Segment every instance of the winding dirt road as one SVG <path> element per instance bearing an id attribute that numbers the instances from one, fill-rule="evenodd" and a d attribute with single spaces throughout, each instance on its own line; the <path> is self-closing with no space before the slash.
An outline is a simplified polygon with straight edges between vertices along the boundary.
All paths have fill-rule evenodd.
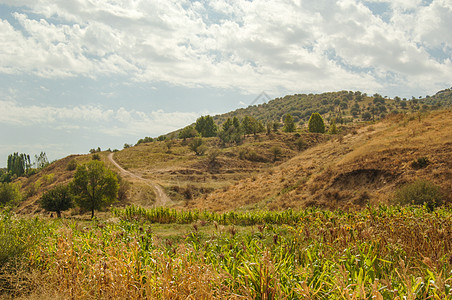
<path id="1" fill-rule="evenodd" d="M 167 206 L 171 204 L 173 204 L 173 202 L 164 191 L 162 187 L 154 182 L 150 180 L 144 178 L 138 175 L 126 170 L 123 168 L 114 160 L 113 155 L 115 153 L 109 153 L 108 158 L 119 170 L 122 175 L 127 176 L 138 179 L 146 184 L 151 187 L 154 191 L 156 195 L 156 200 L 154 204 L 155 207 L 160 206 Z"/>

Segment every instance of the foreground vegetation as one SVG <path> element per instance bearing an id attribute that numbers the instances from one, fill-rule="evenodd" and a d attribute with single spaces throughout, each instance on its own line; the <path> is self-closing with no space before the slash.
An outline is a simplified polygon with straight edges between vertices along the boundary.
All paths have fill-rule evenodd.
<path id="1" fill-rule="evenodd" d="M 301 211 L 234 213 L 221 214 L 198 211 L 179 211 L 163 208 L 148 210 L 133 207 L 114 211 L 115 217 L 108 221 L 86 221 L 44 219 L 21 219 L 8 212 L 2 212 L 0 219 L 0 262 L 2 266 L 0 273 L 0 289 L 5 297 L 23 296 L 33 298 L 54 297 L 80 299 L 120 298 L 135 299 L 145 298 L 160 299 L 198 299 L 217 298 L 242 299 L 452 299 L 452 209 L 442 207 L 433 211 L 420 207 L 394 207 L 381 206 L 366 208 L 360 212 L 328 211 L 313 208 Z"/>

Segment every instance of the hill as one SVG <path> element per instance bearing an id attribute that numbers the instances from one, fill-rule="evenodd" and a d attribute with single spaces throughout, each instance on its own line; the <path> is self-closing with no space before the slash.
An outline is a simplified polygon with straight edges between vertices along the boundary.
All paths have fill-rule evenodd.
<path id="1" fill-rule="evenodd" d="M 197 155 L 190 148 L 191 139 L 167 139 L 144 142 L 117 152 L 102 152 L 94 153 L 121 176 L 120 205 L 134 204 L 149 207 L 160 203 L 158 194 L 165 193 L 177 207 L 191 208 L 196 207 L 222 211 L 234 208 L 251 209 L 262 208 L 279 209 L 312 205 L 329 207 L 362 205 L 368 202 L 387 201 L 390 194 L 400 185 L 417 177 L 429 179 L 445 188 L 451 181 L 446 168 L 450 166 L 444 156 L 450 144 L 450 111 L 435 112 L 430 110 L 452 104 L 452 91 L 448 89 L 422 99 L 387 99 L 379 95 L 368 96 L 359 92 L 338 92 L 315 95 L 294 95 L 275 99 L 266 104 L 250 107 L 214 117 L 217 123 L 235 116 L 242 117 L 248 115 L 264 122 L 278 120 L 289 111 L 301 125 L 293 134 L 280 131 L 249 135 L 237 144 L 222 144 L 217 137 L 201 139 L 206 149 L 204 155 Z M 70 156 L 55 162 L 37 174 L 19 178 L 15 182 L 21 185 L 22 200 L 17 210 L 24 213 L 36 213 L 42 211 L 36 203 L 42 193 L 60 183 L 65 184 L 71 181 L 74 171 L 67 168 L 70 162 L 83 163 L 93 159 L 93 155 Z M 334 118 L 338 120 L 340 135 L 306 133 L 305 122 L 312 111 L 321 111 L 326 120 Z M 429 158 L 430 164 L 427 168 L 415 171 L 406 166 L 412 161 L 425 156 Z M 384 118 L 382 122 L 371 125 L 367 122 L 362 122 L 363 116 L 372 119 Z M 436 154 L 427 147 L 433 138 L 436 142 Z M 109 154 L 124 170 L 120 170 L 108 158 Z"/>
<path id="2" fill-rule="evenodd" d="M 193 207 L 202 208 L 218 211 L 242 209 L 279 209 L 315 206 L 331 208 L 350 208 L 367 204 L 387 203 L 392 200 L 394 191 L 403 184 L 418 179 L 426 179 L 440 186 L 450 202 L 452 193 L 452 162 L 451 158 L 452 148 L 452 111 L 429 112 L 423 115 L 397 115 L 389 117 L 378 123 L 365 126 L 360 129 L 318 145 L 307 150 L 277 167 L 237 183 L 223 191 L 216 191 L 205 198 L 198 199 Z M 429 163 L 425 168 L 416 169 L 412 165 L 413 161 L 426 157 Z"/>

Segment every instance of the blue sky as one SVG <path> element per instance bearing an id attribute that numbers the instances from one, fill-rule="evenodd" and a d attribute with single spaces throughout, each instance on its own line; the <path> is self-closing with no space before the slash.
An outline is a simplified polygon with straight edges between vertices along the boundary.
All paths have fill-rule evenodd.
<path id="1" fill-rule="evenodd" d="M 246 106 L 264 91 L 273 98 L 295 93 L 312 93 L 343 90 L 359 90 L 363 92 L 405 97 L 430 95 L 452 85 L 452 0 L 373 0 L 369 1 L 353 0 L 332 1 L 328 0 L 280 1 L 262 0 L 160 1 L 138 0 L 0 0 L 0 167 L 5 165 L 6 157 L 13 152 L 24 152 L 33 155 L 45 151 L 51 160 L 75 153 L 87 153 L 90 148 L 122 148 L 124 143 L 133 143 L 145 136 L 157 136 L 190 124 L 200 115 L 220 113 Z"/>

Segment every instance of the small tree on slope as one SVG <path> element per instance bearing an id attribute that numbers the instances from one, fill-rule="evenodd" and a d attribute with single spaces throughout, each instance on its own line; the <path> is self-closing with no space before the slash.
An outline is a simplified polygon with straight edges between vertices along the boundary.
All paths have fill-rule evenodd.
<path id="1" fill-rule="evenodd" d="M 324 133 L 325 131 L 325 125 L 323 119 L 319 113 L 313 113 L 310 118 L 308 124 L 308 130 L 309 132 L 318 133 Z"/>
<path id="2" fill-rule="evenodd" d="M 57 213 L 58 218 L 62 217 L 61 216 L 61 211 L 67 210 L 73 206 L 73 197 L 68 186 L 59 185 L 54 188 L 48 191 L 42 195 L 40 204 L 42 208 L 48 211 L 52 211 Z"/>

